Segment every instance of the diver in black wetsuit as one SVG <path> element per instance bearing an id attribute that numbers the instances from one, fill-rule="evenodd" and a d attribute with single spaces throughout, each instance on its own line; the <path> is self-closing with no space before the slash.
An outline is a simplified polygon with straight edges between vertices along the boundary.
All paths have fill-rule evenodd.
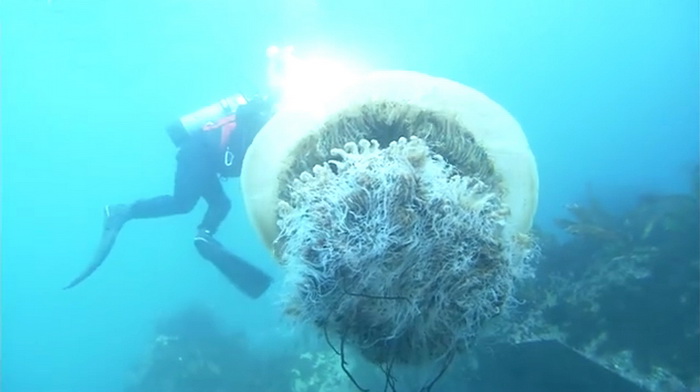
<path id="1" fill-rule="evenodd" d="M 243 157 L 254 137 L 272 115 L 273 105 L 270 99 L 261 96 L 245 102 L 240 96 L 238 102 L 233 98 L 228 98 L 188 116 L 182 118 L 167 129 L 172 140 L 179 148 L 173 191 L 171 195 L 164 195 L 136 201 L 130 204 L 106 205 L 102 241 L 92 262 L 82 274 L 65 288 L 73 287 L 89 276 L 106 259 L 120 229 L 129 220 L 169 216 L 191 212 L 201 197 L 207 202 L 208 208 L 199 226 L 194 242 L 199 253 L 214 264 L 227 278 L 247 295 L 256 298 L 266 290 L 272 280 L 266 274 L 226 250 L 213 236 L 231 208 L 231 203 L 224 191 L 220 179 L 240 176 Z"/>
<path id="2" fill-rule="evenodd" d="M 217 122 L 211 121 L 204 125 L 201 132 L 189 132 L 180 120 L 168 127 L 168 133 L 179 148 L 173 193 L 148 199 L 139 200 L 129 205 L 112 205 L 106 207 L 106 215 L 113 225 L 119 226 L 131 219 L 154 218 L 189 213 L 202 197 L 207 203 L 208 208 L 199 227 L 198 239 L 211 237 L 216 231 L 229 212 L 231 204 L 224 191 L 220 179 L 240 176 L 241 168 L 244 155 L 253 138 L 271 116 L 271 103 L 265 97 L 257 97 L 238 106 L 234 115 L 225 116 Z"/>
<path id="3" fill-rule="evenodd" d="M 229 212 L 231 204 L 223 189 L 219 176 L 221 162 L 217 151 L 218 147 L 212 139 L 214 134 L 201 133 L 191 136 L 189 140 L 182 145 L 177 155 L 177 165 L 174 182 L 174 188 L 172 194 L 159 196 L 153 198 L 138 200 L 129 205 L 110 205 L 105 207 L 105 213 L 110 224 L 116 227 L 131 219 L 155 218 L 188 213 L 193 210 L 201 197 L 208 203 L 208 208 L 201 223 L 198 227 L 201 235 L 213 235 Z"/>

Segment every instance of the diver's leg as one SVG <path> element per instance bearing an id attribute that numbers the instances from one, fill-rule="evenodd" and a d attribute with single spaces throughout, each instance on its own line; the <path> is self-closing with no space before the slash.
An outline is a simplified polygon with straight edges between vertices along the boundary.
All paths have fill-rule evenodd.
<path id="1" fill-rule="evenodd" d="M 173 195 L 161 196 L 144 200 L 140 200 L 130 205 L 122 204 L 106 206 L 104 210 L 104 226 L 101 240 L 90 263 L 66 288 L 74 287 L 92 274 L 104 261 L 108 256 L 114 244 L 121 227 L 128 221 L 135 218 L 152 218 L 189 212 L 193 209 L 202 193 L 204 184 L 202 181 L 208 169 L 206 165 L 206 149 L 201 145 L 190 143 L 182 146 L 177 158 L 177 165 Z"/>
<path id="2" fill-rule="evenodd" d="M 214 175 L 204 188 L 203 196 L 209 205 L 208 209 L 199 227 L 198 233 L 194 240 L 194 244 L 201 256 L 208 260 L 234 285 L 245 294 L 252 298 L 257 298 L 265 292 L 273 280 L 265 273 L 225 248 L 222 244 L 213 238 L 213 234 L 217 231 L 221 223 L 225 218 L 230 210 L 231 204 L 218 178 Z"/>
<path id="3" fill-rule="evenodd" d="M 174 187 L 172 195 L 164 195 L 148 199 L 140 200 L 132 204 L 130 210 L 133 219 L 154 218 L 188 213 L 196 206 L 197 202 L 202 194 L 203 188 L 206 183 L 203 181 L 207 174 L 207 169 L 199 154 L 194 151 L 183 150 L 178 157 L 178 161 L 174 183 Z"/>
<path id="4" fill-rule="evenodd" d="M 215 172 L 211 176 L 207 177 L 202 189 L 203 191 L 202 196 L 208 204 L 208 208 L 198 228 L 198 229 L 207 231 L 210 234 L 215 234 L 219 227 L 230 211 L 231 203 L 224 190 L 220 181 Z"/>
<path id="5" fill-rule="evenodd" d="M 117 229 L 127 221 L 133 219 L 155 218 L 188 213 L 196 206 L 206 184 L 205 180 L 209 169 L 206 164 L 207 157 L 203 155 L 207 152 L 200 146 L 199 145 L 183 146 L 177 157 L 177 166 L 175 174 L 174 187 L 172 195 L 165 195 L 139 200 L 129 205 L 120 204 L 106 207 L 105 212 L 106 216 L 105 223 Z"/>

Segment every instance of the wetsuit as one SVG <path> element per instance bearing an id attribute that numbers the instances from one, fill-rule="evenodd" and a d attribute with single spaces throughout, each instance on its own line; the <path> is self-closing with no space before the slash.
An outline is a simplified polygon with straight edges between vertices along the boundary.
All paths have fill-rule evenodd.
<path id="1" fill-rule="evenodd" d="M 226 133 L 223 126 L 192 134 L 178 142 L 180 149 L 177 155 L 177 165 L 172 195 L 165 195 L 139 200 L 129 205 L 123 204 L 106 206 L 102 237 L 91 262 L 65 289 L 74 287 L 91 275 L 107 258 L 123 225 L 133 219 L 154 218 L 188 213 L 194 208 L 201 197 L 208 203 L 208 208 L 198 228 L 198 233 L 194 240 L 194 244 L 201 256 L 210 261 L 237 287 L 248 296 L 256 298 L 263 294 L 273 280 L 265 273 L 226 249 L 213 236 L 231 208 L 231 204 L 222 187 L 220 177 L 240 177 L 243 158 L 248 147 L 257 133 L 270 117 L 270 106 L 264 101 L 254 101 L 240 107 L 235 116 L 235 127 L 228 128 L 232 133 Z M 174 127 L 184 127 L 178 121 Z M 188 134 L 183 128 L 179 134 Z"/>
<path id="2" fill-rule="evenodd" d="M 203 132 L 194 135 L 184 142 L 177 155 L 177 165 L 175 174 L 174 187 L 172 195 L 164 195 L 137 201 L 131 205 L 131 219 L 161 217 L 189 213 L 196 205 L 200 198 L 204 198 L 209 206 L 198 228 L 214 234 L 227 215 L 231 207 L 231 203 L 224 190 L 219 178 L 219 173 L 223 165 L 223 153 L 217 142 L 220 133 L 213 131 L 208 133 Z M 183 126 L 179 123 L 171 126 Z"/>

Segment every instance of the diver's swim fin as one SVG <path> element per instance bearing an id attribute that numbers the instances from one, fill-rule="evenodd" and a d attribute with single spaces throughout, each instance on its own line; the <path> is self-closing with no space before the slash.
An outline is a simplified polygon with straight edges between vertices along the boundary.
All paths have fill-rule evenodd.
<path id="1" fill-rule="evenodd" d="M 84 271 L 69 284 L 63 288 L 64 290 L 74 287 L 90 276 L 104 261 L 109 254 L 116 240 L 118 234 L 122 226 L 128 219 L 128 211 L 126 206 L 120 205 L 112 207 L 105 206 L 105 214 L 102 237 L 90 264 L 84 270 Z"/>
<path id="2" fill-rule="evenodd" d="M 68 289 L 77 285 L 87 278 L 102 264 L 109 254 L 115 242 L 118 232 L 113 230 L 107 230 L 109 231 L 104 231 L 99 245 L 94 255 L 91 263 L 85 268 L 83 272 L 68 285 L 63 289 Z"/>
<path id="3" fill-rule="evenodd" d="M 272 278 L 264 272 L 237 256 L 229 252 L 217 241 L 209 236 L 204 237 L 197 237 L 194 242 L 197 249 L 201 256 L 213 263 L 221 273 L 228 278 L 229 281 L 245 294 L 251 298 L 256 299 L 262 295 L 268 288 L 272 282 Z"/>

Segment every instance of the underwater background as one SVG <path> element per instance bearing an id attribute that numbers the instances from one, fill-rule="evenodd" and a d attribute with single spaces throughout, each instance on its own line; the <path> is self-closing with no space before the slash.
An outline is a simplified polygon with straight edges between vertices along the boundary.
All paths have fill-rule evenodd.
<path id="1" fill-rule="evenodd" d="M 448 78 L 476 88 L 504 106 L 522 125 L 538 163 L 540 195 L 536 226 L 552 237 L 552 253 L 567 256 L 600 245 L 600 237 L 572 237 L 579 224 L 605 226 L 603 217 L 592 223 L 582 213 L 569 222 L 573 202 L 616 216 L 640 210 L 640 197 L 682 195 L 682 202 L 667 198 L 659 219 L 675 219 L 652 246 L 675 254 L 663 258 L 683 267 L 659 277 L 658 286 L 680 284 L 686 303 L 673 296 L 650 319 L 674 319 L 673 325 L 691 325 L 677 347 L 691 347 L 697 340 L 697 235 L 697 193 L 699 91 L 698 1 L 663 1 L 385 1 L 259 0 L 255 1 L 193 0 L 4 0 L 1 5 L 1 177 L 2 251 L 1 387 L 3 392 L 123 391 L 138 383 L 139 367 L 158 336 L 233 332 L 238 340 L 222 361 L 233 365 L 224 373 L 219 362 L 207 368 L 213 377 L 247 380 L 238 390 L 283 391 L 301 353 L 312 351 L 315 342 L 285 324 L 277 302 L 278 284 L 258 301 L 246 298 L 197 255 L 191 241 L 205 208 L 203 201 L 188 215 L 128 223 L 107 262 L 88 281 L 69 291 L 60 290 L 87 262 L 99 238 L 103 206 L 169 192 L 172 186 L 175 149 L 163 129 L 172 120 L 237 92 L 253 94 L 265 86 L 266 48 L 271 45 L 294 45 L 300 53 L 321 53 L 373 69 L 406 69 Z M 255 235 L 245 215 L 237 178 L 224 183 L 234 207 L 216 236 L 231 249 L 279 279 L 281 272 Z M 669 368 L 697 365 L 696 345 L 694 350 L 669 352 Z M 645 339 L 651 353 L 670 344 L 662 327 L 644 324 L 653 340 Z M 459 390 L 459 370 L 453 370 L 434 390 Z M 700 377 L 684 368 L 674 373 L 689 390 Z M 649 239 L 649 220 L 640 219 L 640 241 Z M 169 390 L 218 391 L 201 380 L 201 386 Z M 571 320 L 575 317 L 563 310 L 551 320 Z M 621 257 L 636 244 L 617 245 Z M 622 231 L 614 221 L 603 229 Z"/>

